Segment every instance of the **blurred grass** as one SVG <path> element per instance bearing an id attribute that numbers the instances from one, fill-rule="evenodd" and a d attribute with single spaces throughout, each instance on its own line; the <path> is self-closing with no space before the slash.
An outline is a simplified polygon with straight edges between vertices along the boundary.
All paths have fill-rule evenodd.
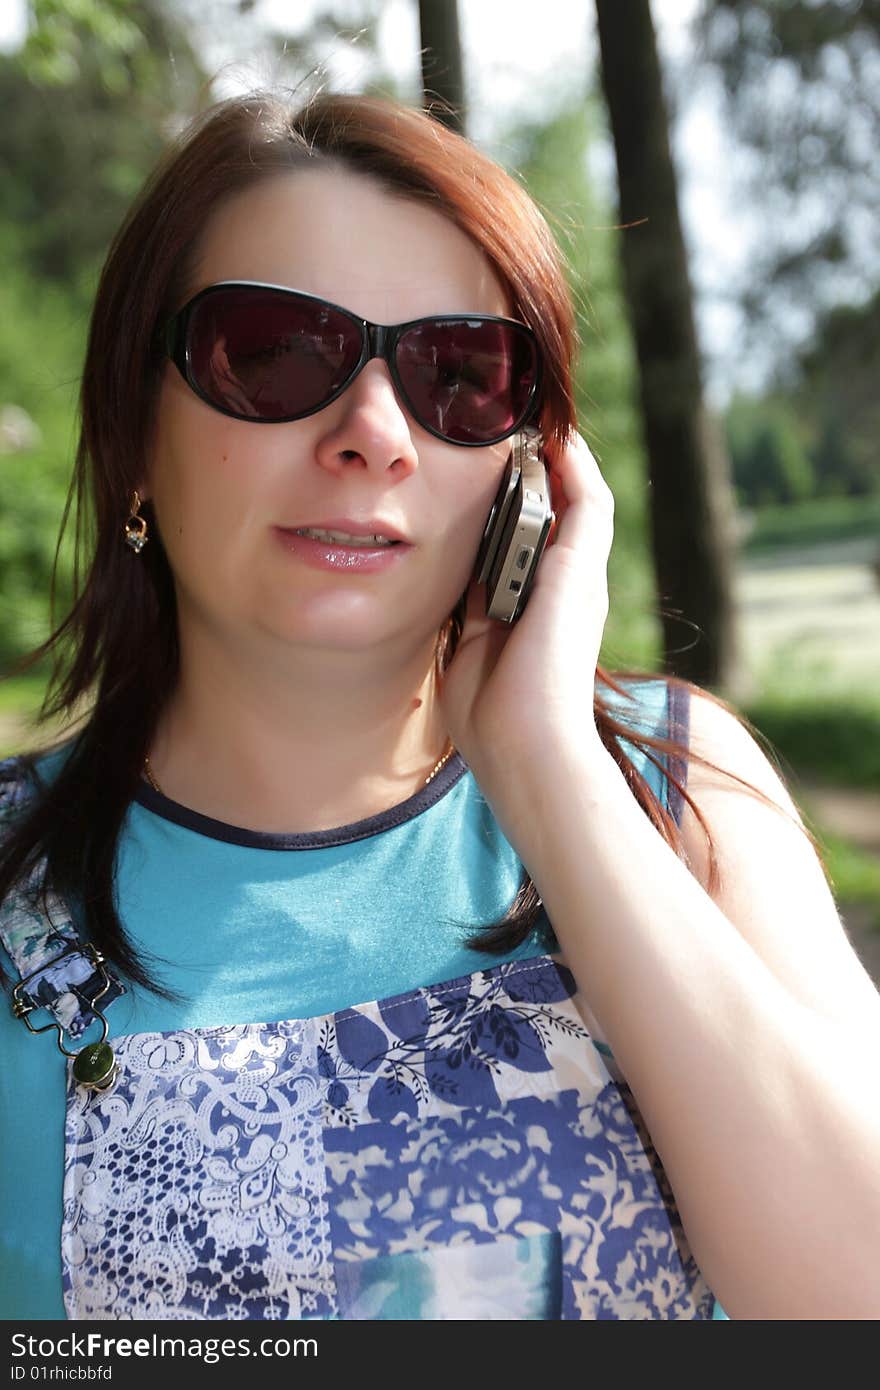
<path id="1" fill-rule="evenodd" d="M 768 693 L 750 702 L 742 711 L 800 776 L 835 786 L 880 790 L 880 691 L 868 688 L 854 692 L 851 698 L 810 689 L 790 689 Z"/>
<path id="2" fill-rule="evenodd" d="M 0 673 L 0 759 L 19 753 L 46 748 L 64 733 L 65 728 L 78 721 L 51 719 L 40 725 L 35 722 L 50 679 L 50 664 L 46 662 L 23 675 L 7 676 Z"/>
<path id="3" fill-rule="evenodd" d="M 38 731 L 31 731 L 28 726 L 40 707 L 48 678 L 47 673 L 30 674 L 0 679 L 0 757 L 4 758 L 50 742 L 54 735 L 48 725 Z"/>
<path id="4" fill-rule="evenodd" d="M 875 496 L 818 498 L 784 506 L 769 506 L 751 513 L 752 527 L 741 547 L 743 556 L 753 556 L 784 548 L 872 537 L 876 537 L 880 552 L 880 491 Z"/>
<path id="5" fill-rule="evenodd" d="M 823 858 L 834 892 L 835 898 L 844 914 L 848 905 L 864 905 L 871 910 L 870 927 L 880 932 L 880 859 L 839 836 L 824 830 L 809 813 L 809 804 L 805 809 L 810 826 L 819 842 Z"/>
<path id="6" fill-rule="evenodd" d="M 843 685 L 833 662 L 814 670 L 798 668 L 796 663 L 776 661 L 765 670 L 760 691 L 740 708 L 778 756 L 781 772 L 820 843 L 826 867 L 842 912 L 851 903 L 870 907 L 873 927 L 880 931 L 880 857 L 834 833 L 811 806 L 808 791 L 800 797 L 798 782 L 846 790 L 880 792 L 880 690 L 871 680 L 854 678 L 849 686 Z M 754 553 L 766 554 L 822 542 L 841 541 L 875 533 L 880 547 L 880 497 L 806 502 L 759 514 L 758 527 L 764 528 Z M 777 542 L 763 546 L 762 538 Z"/>
<path id="7" fill-rule="evenodd" d="M 15 677 L 10 677 L 0 680 L 0 714 L 11 719 L 22 719 L 27 718 L 38 709 L 42 700 L 48 677 L 47 672 L 37 672 Z"/>

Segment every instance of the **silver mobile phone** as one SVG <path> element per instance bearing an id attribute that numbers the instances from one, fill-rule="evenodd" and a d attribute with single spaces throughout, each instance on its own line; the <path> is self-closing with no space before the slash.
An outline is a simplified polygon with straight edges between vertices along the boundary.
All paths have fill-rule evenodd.
<path id="1" fill-rule="evenodd" d="M 535 573 L 555 519 L 551 506 L 549 480 L 541 453 L 541 435 L 534 427 L 528 427 L 515 436 L 507 466 L 486 524 L 477 557 L 475 573 L 478 582 L 486 584 L 486 616 L 511 624 L 521 616 L 527 602 Z"/>

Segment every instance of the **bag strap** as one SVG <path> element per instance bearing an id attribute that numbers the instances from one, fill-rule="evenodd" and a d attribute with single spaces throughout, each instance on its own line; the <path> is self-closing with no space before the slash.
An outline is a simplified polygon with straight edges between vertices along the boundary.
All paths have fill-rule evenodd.
<path id="1" fill-rule="evenodd" d="M 127 990 L 107 966 L 99 950 L 83 940 L 67 903 L 45 888 L 46 862 L 43 858 L 15 885 L 0 906 L 0 940 L 20 978 L 12 992 L 12 1010 L 33 1033 L 57 1026 L 61 1047 L 65 1031 L 73 1040 L 81 1036 L 93 1022 L 103 1022 L 103 1010 Z M 13 757 L 0 762 L 0 831 L 15 820 L 34 798 L 36 790 L 26 759 Z M 45 1008 L 53 1021 L 38 1028 L 30 1021 L 30 1013 Z"/>

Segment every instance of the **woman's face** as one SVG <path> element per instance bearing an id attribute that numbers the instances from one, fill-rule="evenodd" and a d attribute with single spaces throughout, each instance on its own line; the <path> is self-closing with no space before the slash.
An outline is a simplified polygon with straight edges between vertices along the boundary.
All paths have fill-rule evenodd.
<path id="1" fill-rule="evenodd" d="M 200 622 L 225 641 L 261 634 L 282 642 L 352 650 L 399 638 L 408 646 L 433 637 L 468 583 L 485 524 L 511 447 L 509 440 L 487 448 L 462 448 L 436 439 L 415 421 L 395 392 L 386 362 L 377 358 L 368 363 L 338 399 L 306 419 L 271 425 L 238 421 L 213 410 L 193 393 L 170 361 L 164 371 L 149 467 L 141 494 L 151 499 L 178 591 L 180 622 Z M 253 280 L 288 286 L 326 298 L 375 323 L 394 324 L 427 315 L 458 312 L 510 315 L 510 305 L 486 257 L 453 223 L 429 207 L 393 197 L 369 178 L 325 169 L 284 174 L 235 198 L 217 212 L 205 229 L 190 293 L 221 280 Z M 284 533 L 338 519 L 379 520 L 409 541 L 379 570 L 315 567 Z"/>

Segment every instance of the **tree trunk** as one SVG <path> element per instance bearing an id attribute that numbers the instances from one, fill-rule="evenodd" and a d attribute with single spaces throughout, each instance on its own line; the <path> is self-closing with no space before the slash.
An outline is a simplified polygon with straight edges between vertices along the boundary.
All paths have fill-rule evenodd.
<path id="1" fill-rule="evenodd" d="M 424 107 L 445 124 L 462 135 L 466 132 L 466 110 L 457 0 L 419 0 L 422 82 L 424 97 Z"/>
<path id="2" fill-rule="evenodd" d="M 643 427 L 649 467 L 651 528 L 667 670 L 704 686 L 728 687 L 734 678 L 735 638 L 731 591 L 734 550 L 734 506 L 727 459 L 720 436 L 704 405 L 686 253 L 681 226 L 659 60 L 649 0 L 596 0 L 603 84 L 616 152 L 621 223 L 627 228 L 620 237 L 625 290 L 636 346 Z"/>

